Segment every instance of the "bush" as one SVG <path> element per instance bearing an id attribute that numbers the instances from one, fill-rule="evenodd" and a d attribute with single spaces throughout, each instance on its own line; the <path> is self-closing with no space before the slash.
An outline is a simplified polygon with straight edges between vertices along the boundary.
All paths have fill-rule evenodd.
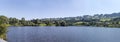
<path id="1" fill-rule="evenodd" d="M 0 24 L 0 38 L 5 39 L 6 39 L 6 35 L 7 29 L 7 24 Z"/>

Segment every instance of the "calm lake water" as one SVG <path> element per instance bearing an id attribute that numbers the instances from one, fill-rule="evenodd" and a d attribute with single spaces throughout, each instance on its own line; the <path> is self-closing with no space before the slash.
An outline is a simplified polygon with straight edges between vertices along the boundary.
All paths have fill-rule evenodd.
<path id="1" fill-rule="evenodd" d="M 8 41 L 9 42 L 120 42 L 120 29 L 118 28 L 112 28 L 98 27 L 84 27 L 72 26 L 70 27 L 9 27 L 7 35 Z"/>

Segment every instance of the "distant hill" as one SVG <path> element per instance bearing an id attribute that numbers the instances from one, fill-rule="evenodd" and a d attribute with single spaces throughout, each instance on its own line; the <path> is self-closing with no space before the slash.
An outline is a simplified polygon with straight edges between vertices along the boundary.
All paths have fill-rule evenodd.
<path id="1" fill-rule="evenodd" d="M 42 21 L 66 21 L 67 25 L 74 25 L 74 24 L 88 26 L 92 26 L 90 25 L 97 26 L 95 25 L 99 26 L 101 26 L 97 24 L 101 24 L 102 26 L 106 26 L 110 25 L 114 23 L 115 25 L 116 26 L 118 27 L 120 25 L 116 25 L 116 24 L 120 24 L 118 23 L 120 20 L 120 13 L 113 13 L 111 14 L 96 14 L 92 16 L 90 15 L 78 16 L 74 17 L 70 17 L 58 18 L 51 18 L 39 19 Z M 114 27 L 113 24 L 112 26 Z"/>
<path id="2" fill-rule="evenodd" d="M 74 17 L 70 17 L 58 18 L 50 18 L 40 19 L 43 20 L 85 20 L 92 19 L 96 19 L 109 18 L 116 18 L 120 17 L 120 13 L 114 13 L 110 14 L 96 14 L 92 16 L 90 15 L 78 16 Z"/>

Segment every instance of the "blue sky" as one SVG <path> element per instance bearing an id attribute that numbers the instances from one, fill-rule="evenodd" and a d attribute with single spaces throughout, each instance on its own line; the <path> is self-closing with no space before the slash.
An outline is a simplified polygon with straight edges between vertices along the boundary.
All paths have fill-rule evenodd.
<path id="1" fill-rule="evenodd" d="M 26 19 L 41 18 L 49 18 L 60 17 L 79 16 L 86 15 L 101 14 L 109 14 L 115 12 L 120 12 L 120 0 L 0 0 L 0 15 L 4 15 L 10 17 L 15 17 L 21 19 L 19 18 L 25 17 Z"/>

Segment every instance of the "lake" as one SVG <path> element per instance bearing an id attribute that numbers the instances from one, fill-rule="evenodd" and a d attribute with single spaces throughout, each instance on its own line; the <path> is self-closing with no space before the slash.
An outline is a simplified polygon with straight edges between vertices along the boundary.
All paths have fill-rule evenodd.
<path id="1" fill-rule="evenodd" d="M 27 27 L 9 27 L 7 35 L 8 41 L 9 42 L 120 42 L 120 29 L 118 28 L 113 28 L 99 27 L 91 27 L 77 26 L 62 27 L 48 27 L 50 26 L 46 27 L 29 27 L 25 26 Z"/>

